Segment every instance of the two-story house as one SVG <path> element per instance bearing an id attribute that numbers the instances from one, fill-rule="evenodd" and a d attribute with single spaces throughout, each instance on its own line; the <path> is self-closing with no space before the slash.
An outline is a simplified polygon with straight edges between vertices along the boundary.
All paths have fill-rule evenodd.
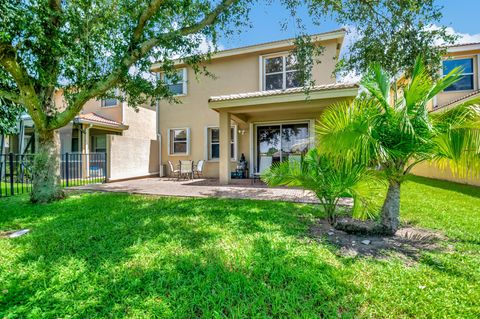
<path id="1" fill-rule="evenodd" d="M 480 42 L 478 43 L 472 43 L 449 46 L 447 49 L 447 53 L 443 60 L 441 69 L 442 75 L 448 74 L 454 67 L 461 67 L 464 71 L 459 81 L 449 87 L 435 97 L 431 106 L 431 112 L 439 112 L 455 106 L 469 99 L 480 96 Z M 458 178 L 451 173 L 449 169 L 442 168 L 424 163 L 412 170 L 414 174 L 422 176 L 471 184 L 480 186 L 480 179 L 476 178 L 470 179 Z"/>
<path id="2" fill-rule="evenodd" d="M 229 183 L 231 175 L 243 153 L 248 163 L 249 175 L 261 172 L 277 161 L 296 160 L 310 147 L 314 145 L 316 121 L 325 108 L 337 102 L 347 99 L 353 99 L 357 94 L 359 87 L 355 84 L 336 83 L 334 71 L 345 35 L 345 30 L 338 30 L 312 36 L 312 41 L 324 47 L 324 51 L 319 62 L 314 64 L 312 74 L 315 85 L 306 94 L 296 75 L 296 64 L 291 53 L 294 46 L 294 39 L 278 41 L 221 51 L 215 54 L 205 67 L 214 74 L 216 78 L 202 77 L 197 80 L 193 70 L 180 61 L 175 61 L 181 81 L 171 84 L 171 89 L 182 103 L 174 105 L 164 101 L 160 102 L 157 113 L 161 137 L 161 163 L 166 164 L 168 160 L 176 164 L 180 160 L 206 161 L 204 176 L 219 178 L 222 184 Z M 152 70 L 161 73 L 160 64 L 154 64 Z"/>

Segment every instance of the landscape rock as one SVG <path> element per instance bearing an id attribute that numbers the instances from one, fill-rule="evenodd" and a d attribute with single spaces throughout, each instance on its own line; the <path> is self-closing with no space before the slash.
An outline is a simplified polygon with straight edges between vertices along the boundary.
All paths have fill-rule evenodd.
<path id="1" fill-rule="evenodd" d="M 365 245 L 368 245 L 372 242 L 369 240 L 364 240 L 360 242 Z"/>

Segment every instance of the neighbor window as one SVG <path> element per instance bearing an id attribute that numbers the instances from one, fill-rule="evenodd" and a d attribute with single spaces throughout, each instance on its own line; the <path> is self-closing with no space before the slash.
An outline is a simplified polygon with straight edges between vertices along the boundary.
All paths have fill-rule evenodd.
<path id="1" fill-rule="evenodd" d="M 219 128 L 215 127 L 211 127 L 207 129 L 208 147 L 208 160 L 218 160 L 220 156 L 220 133 Z M 236 158 L 236 136 L 235 131 L 236 133 L 235 127 L 231 127 L 230 155 L 232 160 Z"/>
<path id="2" fill-rule="evenodd" d="M 187 75 L 186 68 L 183 68 L 176 71 L 175 76 L 168 76 L 164 73 L 161 74 L 162 80 L 168 88 L 173 95 L 186 95 L 187 91 Z"/>
<path id="3" fill-rule="evenodd" d="M 119 103 L 119 101 L 117 99 L 113 98 L 106 98 L 101 100 L 101 106 L 104 107 L 113 107 L 118 105 Z M 115 95 L 119 95 L 119 91 L 120 92 L 117 88 L 115 91 Z"/>
<path id="4" fill-rule="evenodd" d="M 169 155 L 188 155 L 189 145 L 189 138 L 190 133 L 188 128 L 182 128 L 178 129 L 169 129 L 168 133 L 169 137 Z"/>
<path id="5" fill-rule="evenodd" d="M 443 61 L 443 75 L 446 75 L 456 67 L 462 67 L 462 73 L 460 79 L 445 89 L 444 91 L 455 91 L 474 90 L 474 75 L 473 58 L 463 58 L 461 59 L 457 59 L 447 60 Z"/>
<path id="6" fill-rule="evenodd" d="M 299 77 L 299 73 L 297 69 L 297 62 L 295 57 L 291 55 L 286 54 L 284 55 L 269 57 L 264 57 L 264 80 L 263 78 L 264 86 L 263 84 L 264 90 L 272 90 L 293 88 L 302 86 L 298 78 Z"/>

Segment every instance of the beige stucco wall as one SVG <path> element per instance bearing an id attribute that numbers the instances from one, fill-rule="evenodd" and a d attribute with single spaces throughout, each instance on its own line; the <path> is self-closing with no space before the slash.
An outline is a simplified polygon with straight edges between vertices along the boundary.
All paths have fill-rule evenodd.
<path id="1" fill-rule="evenodd" d="M 219 127 L 219 114 L 208 107 L 208 99 L 212 96 L 260 91 L 260 72 L 259 57 L 265 54 L 275 53 L 271 51 L 266 51 L 212 60 L 207 66 L 208 71 L 215 75 L 215 79 L 200 75 L 197 80 L 192 69 L 187 68 L 187 96 L 178 97 L 180 104 L 170 104 L 165 101 L 161 101 L 158 114 L 162 137 L 162 163 L 166 164 L 168 159 L 177 164 L 179 160 L 188 159 L 196 161 L 207 158 L 206 143 L 206 128 L 210 126 Z M 270 121 L 299 119 L 312 120 L 318 117 L 318 112 L 307 112 L 301 113 L 289 110 L 288 112 L 270 111 L 256 114 L 252 116 L 248 123 L 231 123 L 239 126 L 236 131 L 238 148 L 237 157 L 244 153 L 247 159 L 250 160 L 250 122 L 262 121 Z M 316 64 L 313 69 L 313 78 L 317 84 L 336 83 L 333 73 L 336 61 L 337 47 L 337 39 L 321 43 L 325 48 L 320 64 Z M 190 154 L 186 156 L 168 156 L 168 130 L 172 128 L 190 128 Z M 205 175 L 209 177 L 218 177 L 218 161 L 208 161 L 205 166 Z M 292 48 L 282 48 L 275 51 L 279 53 L 287 51 Z M 244 135 L 239 134 L 237 130 L 246 130 Z M 237 165 L 234 160 L 231 164 L 232 169 Z"/>
<path id="2" fill-rule="evenodd" d="M 107 162 L 108 181 L 154 175 L 158 175 L 158 140 L 153 140 L 141 139 L 116 135 L 107 135 L 107 151 L 108 153 Z"/>
<path id="3" fill-rule="evenodd" d="M 124 102 L 123 109 L 123 123 L 129 126 L 129 128 L 123 132 L 123 136 L 135 138 L 146 139 L 156 139 L 156 111 L 155 107 L 144 105 L 138 107 L 138 111 L 128 106 Z"/>
<path id="4" fill-rule="evenodd" d="M 412 171 L 413 174 L 420 176 L 432 178 L 437 179 L 446 180 L 460 183 L 473 185 L 480 186 L 480 178 L 459 178 L 455 176 L 448 168 L 440 168 L 434 165 L 427 163 L 421 163 L 415 167 Z"/>

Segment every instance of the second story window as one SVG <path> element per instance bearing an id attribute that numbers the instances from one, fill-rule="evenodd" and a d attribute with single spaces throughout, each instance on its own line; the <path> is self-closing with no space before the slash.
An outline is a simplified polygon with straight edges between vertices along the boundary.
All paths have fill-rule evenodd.
<path id="1" fill-rule="evenodd" d="M 101 100 L 101 106 L 104 107 L 114 107 L 118 105 L 119 103 L 119 101 L 117 99 L 113 98 L 106 98 Z M 115 91 L 115 95 L 119 95 L 119 90 L 116 89 Z"/>
<path id="2" fill-rule="evenodd" d="M 178 70 L 174 76 L 169 77 L 164 73 L 161 74 L 162 79 L 172 94 L 178 96 L 187 94 L 187 75 L 186 68 L 183 68 Z"/>
<path id="3" fill-rule="evenodd" d="M 299 73 L 297 69 L 297 65 L 295 57 L 291 55 L 287 54 L 282 55 L 274 56 L 264 58 L 264 64 L 263 73 L 264 71 L 263 86 L 264 90 L 279 90 L 297 87 L 301 87 L 302 86 L 298 78 Z"/>
<path id="4" fill-rule="evenodd" d="M 457 59 L 447 60 L 443 61 L 443 75 L 447 74 L 455 68 L 460 67 L 463 69 L 461 78 L 455 83 L 446 88 L 444 91 L 457 91 L 474 90 L 474 75 L 473 58 L 463 58 L 461 59 Z"/>

